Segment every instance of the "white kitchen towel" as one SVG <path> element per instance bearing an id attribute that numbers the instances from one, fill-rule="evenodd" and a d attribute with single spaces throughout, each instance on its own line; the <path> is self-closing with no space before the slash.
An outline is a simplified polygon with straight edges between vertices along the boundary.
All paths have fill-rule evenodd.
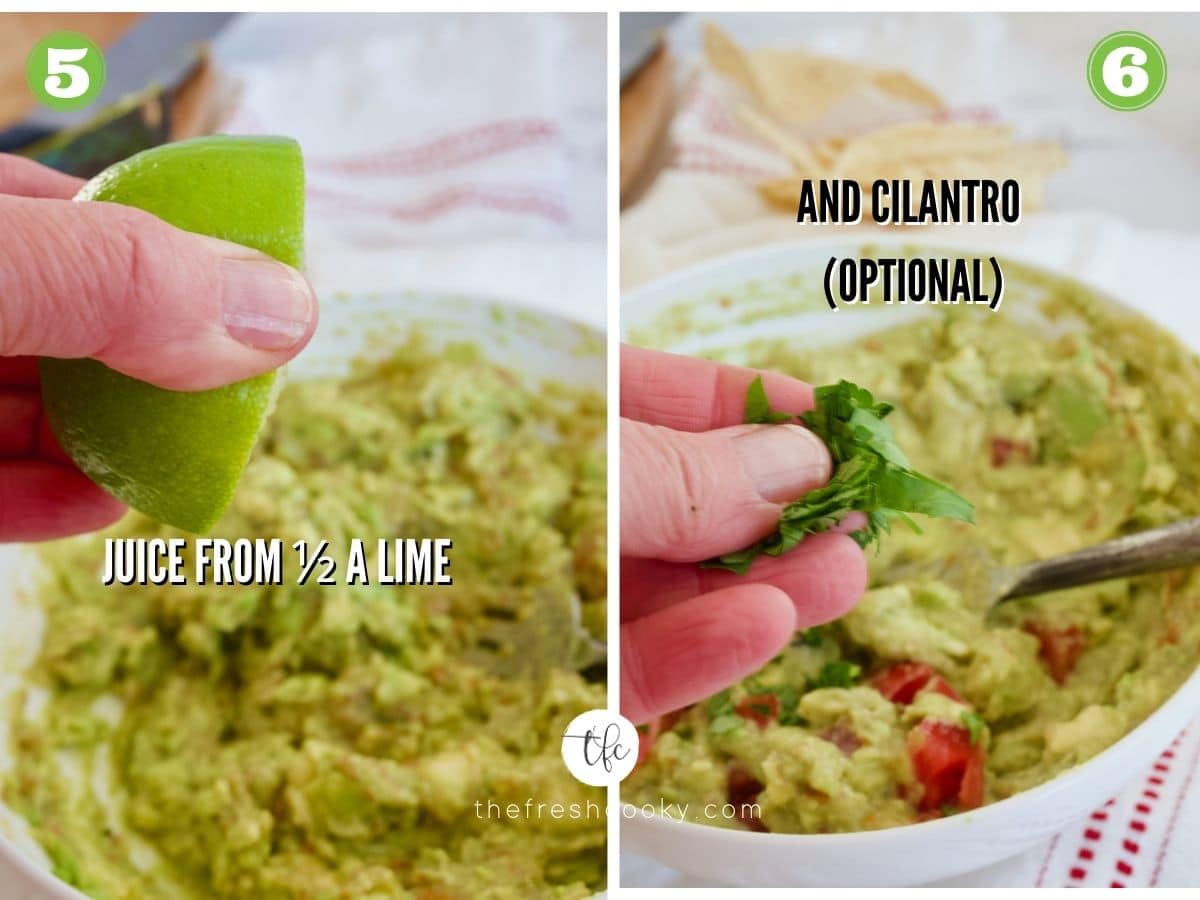
<path id="1" fill-rule="evenodd" d="M 1200 197 L 1200 162 L 1162 137 L 1163 130 L 1188 143 L 1160 118 L 1153 128 L 1132 117 L 1109 114 L 1069 80 L 1083 71 L 1082 62 L 1063 73 L 1060 59 L 1047 59 L 1017 40 L 1013 32 L 1032 28 L 995 15 L 775 15 L 722 14 L 713 16 L 745 45 L 805 46 L 817 52 L 906 68 L 946 93 L 952 116 L 1013 121 L 1024 134 L 1058 139 L 1068 148 L 1070 167 L 1051 181 L 1046 212 L 1025 216 L 1019 226 L 951 226 L 914 230 L 913 237 L 937 246 L 980 246 L 1074 274 L 1124 300 L 1196 345 L 1200 329 L 1200 308 L 1189 297 L 1200 240 L 1191 216 L 1179 217 L 1180 197 Z M 638 205 L 623 214 L 621 223 L 622 287 L 644 283 L 701 260 L 768 243 L 803 240 L 806 232 L 825 237 L 832 228 L 797 225 L 788 214 L 764 207 L 753 187 L 758 179 L 787 169 L 780 156 L 741 128 L 731 110 L 728 88 L 699 62 L 700 17 L 686 16 L 671 29 L 672 46 L 680 57 L 681 107 L 672 123 L 673 161 Z M 945 883 L 956 886 L 1200 886 L 1200 722 L 1198 718 L 1146 773 L 1139 773 L 1117 798 L 1096 797 L 1097 809 L 1088 820 L 1018 857 Z M 705 886 L 701 882 L 637 856 L 635 847 L 622 848 L 623 886 Z M 1043 16 L 1044 43 L 1081 27 L 1079 18 Z M 1157 38 L 1178 40 L 1152 23 L 1141 25 Z M 1096 19 L 1097 39 L 1115 28 Z M 846 230 L 869 235 L 869 226 Z"/>
<path id="2" fill-rule="evenodd" d="M 240 102 L 220 130 L 230 133 L 277 133 L 297 137 L 306 155 L 308 274 L 323 298 L 344 291 L 414 290 L 477 294 L 525 303 L 599 325 L 605 323 L 606 25 L 603 14 L 475 14 L 285 15 L 261 14 L 239 17 L 215 42 L 216 64 L 240 83 Z"/>

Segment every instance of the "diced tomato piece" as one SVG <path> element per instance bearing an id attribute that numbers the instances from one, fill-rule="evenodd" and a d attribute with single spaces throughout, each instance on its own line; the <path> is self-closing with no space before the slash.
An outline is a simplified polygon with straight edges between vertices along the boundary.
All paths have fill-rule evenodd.
<path id="1" fill-rule="evenodd" d="M 1063 684 L 1073 672 L 1086 646 L 1086 637 L 1077 626 L 1055 629 L 1042 626 L 1035 623 L 1026 623 L 1025 629 L 1036 636 L 1040 643 L 1040 656 L 1052 678 L 1059 684 Z"/>
<path id="2" fill-rule="evenodd" d="M 959 795 L 959 807 L 964 810 L 977 808 L 983 804 L 985 787 L 985 776 L 984 765 L 986 752 L 978 744 L 971 749 L 979 751 L 973 753 L 967 763 L 960 786 Z"/>
<path id="3" fill-rule="evenodd" d="M 780 712 L 780 705 L 778 697 L 771 693 L 763 693 L 746 697 L 737 704 L 734 710 L 738 715 L 757 724 L 759 728 L 764 728 L 771 722 L 777 720 Z"/>
<path id="4" fill-rule="evenodd" d="M 869 680 L 871 685 L 889 701 L 908 705 L 918 692 L 934 675 L 933 669 L 926 664 L 915 662 L 901 662 L 889 666 L 875 673 Z"/>
<path id="5" fill-rule="evenodd" d="M 659 735 L 663 732 L 671 729 L 687 711 L 687 707 L 654 718 L 647 723 L 644 729 L 639 728 L 639 743 L 637 760 L 635 767 L 643 762 L 650 754 Z"/>
<path id="6" fill-rule="evenodd" d="M 735 762 L 730 765 L 727 774 L 727 798 L 735 810 L 735 816 L 742 825 L 751 831 L 764 832 L 769 831 L 748 808 L 754 805 L 764 785 L 754 777 L 743 764 Z"/>
<path id="7" fill-rule="evenodd" d="M 936 692 L 962 703 L 962 698 L 948 683 L 927 664 L 909 661 L 894 664 L 883 669 L 873 675 L 869 683 L 888 700 L 905 705 L 910 704 L 918 693 L 928 685 Z"/>
<path id="8" fill-rule="evenodd" d="M 1027 463 L 1032 461 L 1032 449 L 1028 443 L 999 437 L 993 437 L 991 443 L 991 466 L 998 468 L 1007 465 L 1010 460 L 1016 457 L 1022 462 Z"/>
<path id="9" fill-rule="evenodd" d="M 962 810 L 975 808 L 982 804 L 984 796 L 984 777 L 985 751 L 982 743 L 971 744 L 969 732 L 966 728 L 932 719 L 925 719 L 910 731 L 908 738 L 908 750 L 916 778 L 924 790 L 917 806 L 920 813 L 927 813 L 939 811 L 950 805 Z"/>

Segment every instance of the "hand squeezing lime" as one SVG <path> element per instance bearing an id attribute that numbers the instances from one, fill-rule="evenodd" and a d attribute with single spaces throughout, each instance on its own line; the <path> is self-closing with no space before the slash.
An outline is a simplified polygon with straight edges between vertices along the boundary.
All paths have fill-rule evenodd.
<path id="1" fill-rule="evenodd" d="M 192 532 L 207 532 L 228 506 L 268 410 L 276 374 L 272 372 L 212 390 L 185 392 L 166 390 L 116 372 L 96 360 L 41 359 L 40 364 L 44 409 L 59 444 L 86 475 L 131 507 L 158 520 Z M 299 267 L 303 254 L 304 175 L 300 150 L 296 142 L 286 138 L 213 136 L 147 150 L 109 168 L 84 185 L 76 201 L 109 201 L 139 208 L 185 230 L 231 241 L 263 252 L 288 265 Z"/>

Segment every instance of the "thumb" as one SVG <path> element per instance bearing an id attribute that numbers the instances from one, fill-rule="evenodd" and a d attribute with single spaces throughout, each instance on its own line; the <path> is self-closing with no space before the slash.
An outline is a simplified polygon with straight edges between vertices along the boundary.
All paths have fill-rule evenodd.
<path id="1" fill-rule="evenodd" d="M 201 390 L 233 382 L 279 367 L 306 345 L 316 326 L 318 302 L 302 274 L 259 252 L 234 244 L 182 231 L 143 211 L 112 204 L 0 196 L 0 298 L 0 356 L 92 357 L 125 374 L 173 390 Z"/>
<path id="2" fill-rule="evenodd" d="M 744 547 L 772 531 L 781 511 L 781 505 L 829 481 L 832 463 L 827 448 L 815 434 L 798 425 L 745 425 L 692 434 L 623 419 L 621 423 L 621 555 L 681 562 L 694 562 Z"/>

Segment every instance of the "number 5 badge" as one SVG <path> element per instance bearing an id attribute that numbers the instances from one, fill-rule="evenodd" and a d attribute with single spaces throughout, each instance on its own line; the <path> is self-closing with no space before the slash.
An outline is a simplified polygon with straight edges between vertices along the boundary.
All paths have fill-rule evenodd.
<path id="1" fill-rule="evenodd" d="M 76 32 L 60 31 L 44 37 L 34 45 L 26 60 L 26 81 L 30 91 L 40 104 L 53 110 L 75 110 L 87 106 L 99 97 L 106 81 L 106 66 L 103 54 L 99 47 L 86 36 Z"/>

